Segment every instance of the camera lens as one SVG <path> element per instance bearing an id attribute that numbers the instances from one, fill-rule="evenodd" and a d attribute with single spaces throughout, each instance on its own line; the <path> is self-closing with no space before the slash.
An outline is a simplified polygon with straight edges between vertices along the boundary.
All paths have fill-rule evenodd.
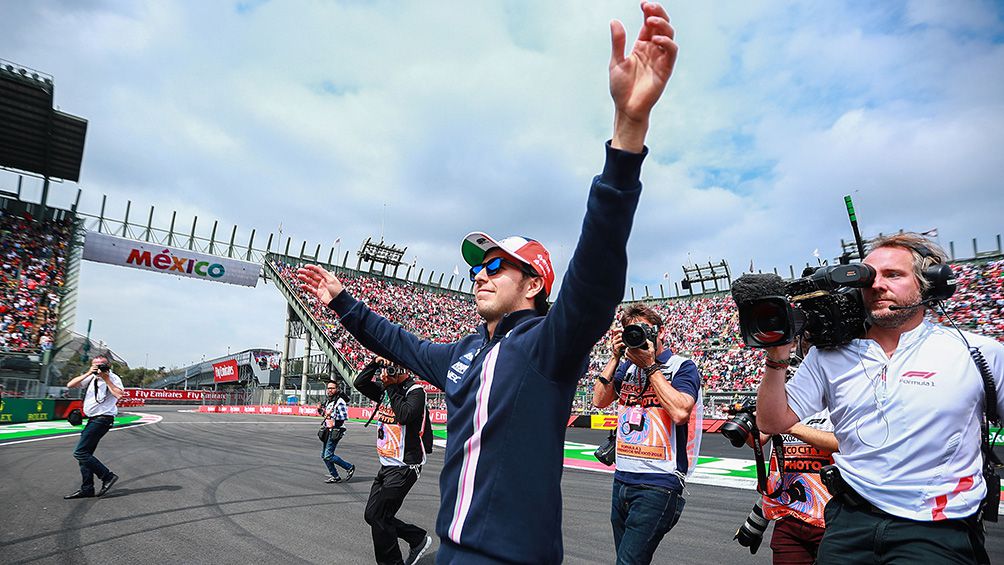
<path id="1" fill-rule="evenodd" d="M 639 324 L 631 324 L 624 327 L 622 335 L 622 342 L 629 348 L 639 349 L 642 348 L 647 348 L 648 337 L 644 327 Z"/>
<path id="2" fill-rule="evenodd" d="M 746 442 L 751 432 L 753 425 L 752 417 L 746 413 L 740 413 L 722 425 L 721 432 L 730 442 L 736 448 L 742 447 Z"/>
<path id="3" fill-rule="evenodd" d="M 762 501 L 758 500 L 744 523 L 739 529 L 733 539 L 737 541 L 741 546 L 749 548 L 752 555 L 756 553 L 762 541 L 764 533 L 770 521 L 764 517 L 762 510 Z"/>

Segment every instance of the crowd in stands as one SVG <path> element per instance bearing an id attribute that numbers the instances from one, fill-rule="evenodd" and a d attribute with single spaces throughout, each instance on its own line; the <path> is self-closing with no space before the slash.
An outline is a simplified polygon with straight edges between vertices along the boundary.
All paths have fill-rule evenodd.
<path id="1" fill-rule="evenodd" d="M 706 393 L 739 393 L 755 391 L 763 363 L 763 350 L 746 347 L 740 338 L 737 309 L 729 293 L 718 295 L 666 300 L 652 304 L 668 325 L 667 344 L 673 352 L 692 358 L 700 368 Z M 470 333 L 479 320 L 470 297 L 454 293 L 440 292 L 409 283 L 359 276 L 346 276 L 342 279 L 351 294 L 366 301 L 371 308 L 420 336 L 439 342 L 450 342 Z M 980 263 L 963 263 L 952 265 L 958 275 L 958 290 L 946 308 L 961 328 L 1004 340 L 1004 259 Z M 346 359 L 356 368 L 361 368 L 369 359 L 369 354 L 343 330 L 332 313 L 301 292 L 301 297 Z M 606 364 L 610 356 L 607 336 L 594 347 L 588 370 L 581 380 L 573 408 L 584 411 L 590 409 L 593 378 Z M 294 269 L 288 265 L 278 265 L 284 278 L 294 282 Z M 947 323 L 941 315 L 931 312 L 930 317 L 935 321 Z"/>
<path id="2" fill-rule="evenodd" d="M 14 215 L 0 210 L 0 351 L 33 352 L 51 348 L 56 334 L 60 302 L 59 292 L 64 282 L 65 271 L 73 228 L 72 222 L 40 222 L 27 215 Z"/>
<path id="3" fill-rule="evenodd" d="M 952 319 L 962 329 L 993 337 L 1000 341 L 1004 340 L 1004 273 L 1004 259 L 980 263 L 962 263 L 952 265 L 957 277 L 958 285 L 955 295 L 946 304 L 946 309 Z M 943 315 L 931 313 L 931 317 L 940 323 L 948 324 Z"/>
<path id="4" fill-rule="evenodd" d="M 455 292 L 439 291 L 415 284 L 357 275 L 338 275 L 350 295 L 364 300 L 369 308 L 424 339 L 444 343 L 455 341 L 475 331 L 478 319 L 473 302 L 469 297 Z M 345 360 L 356 370 L 361 369 L 372 359 L 372 355 L 344 330 L 334 313 L 309 294 L 299 292 L 300 297 Z M 277 262 L 275 266 L 283 278 L 299 290 L 295 277 L 295 266 Z"/>

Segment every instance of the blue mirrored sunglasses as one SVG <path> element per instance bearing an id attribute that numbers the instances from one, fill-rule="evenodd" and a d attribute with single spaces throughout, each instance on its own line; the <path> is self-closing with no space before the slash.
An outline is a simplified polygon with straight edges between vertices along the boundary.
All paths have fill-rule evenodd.
<path id="1" fill-rule="evenodd" d="M 472 266 L 469 271 L 470 280 L 474 281 L 477 275 L 484 269 L 488 276 L 495 276 L 501 269 L 504 263 L 519 270 L 525 274 L 532 276 L 539 276 L 534 272 L 530 272 L 525 266 L 506 259 L 500 256 L 491 259 L 479 265 Z"/>

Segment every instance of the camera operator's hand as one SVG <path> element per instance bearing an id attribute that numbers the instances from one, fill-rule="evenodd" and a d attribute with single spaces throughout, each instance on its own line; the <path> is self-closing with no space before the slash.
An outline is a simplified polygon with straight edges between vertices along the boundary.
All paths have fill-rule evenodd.
<path id="1" fill-rule="evenodd" d="M 610 347 L 613 356 L 619 360 L 623 356 L 626 347 L 623 343 L 622 338 L 623 330 L 618 328 L 611 330 Z"/>
<path id="2" fill-rule="evenodd" d="M 641 368 L 646 368 L 656 364 L 655 349 L 654 344 L 649 340 L 649 345 L 646 349 L 630 348 L 626 348 L 626 357 L 635 365 Z"/>
<path id="3" fill-rule="evenodd" d="M 326 305 L 343 291 L 344 287 L 340 280 L 330 273 L 318 265 L 306 265 L 297 270 L 297 277 L 303 290 L 315 296 L 321 301 L 323 305 Z"/>
<path id="4" fill-rule="evenodd" d="M 96 360 L 98 359 L 96 357 L 93 361 L 92 359 L 91 365 L 89 370 L 89 374 L 91 374 L 98 375 L 100 372 L 98 367 L 100 363 Z"/>
<path id="5" fill-rule="evenodd" d="M 768 359 L 781 362 L 788 361 L 790 357 L 793 347 L 792 343 L 771 347 L 765 349 Z"/>

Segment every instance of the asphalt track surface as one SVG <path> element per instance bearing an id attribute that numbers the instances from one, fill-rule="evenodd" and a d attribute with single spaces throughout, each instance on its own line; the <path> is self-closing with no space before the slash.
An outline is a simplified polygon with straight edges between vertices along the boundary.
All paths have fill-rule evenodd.
<path id="1" fill-rule="evenodd" d="M 354 478 L 348 483 L 325 485 L 315 418 L 181 412 L 178 406 L 147 406 L 140 411 L 164 416 L 162 422 L 117 430 L 105 436 L 95 454 L 122 478 L 104 498 L 65 501 L 62 496 L 79 488 L 79 473 L 72 454 L 77 435 L 0 446 L 0 561 L 5 563 L 133 564 L 140 563 L 312 563 L 361 564 L 374 562 L 370 532 L 362 517 L 372 479 L 379 467 L 374 448 L 374 431 L 351 422 L 337 452 L 358 467 Z M 731 539 L 752 506 L 753 491 L 692 484 L 688 486 L 686 507 L 678 525 L 667 535 L 656 554 L 654 563 L 770 563 L 770 550 L 765 543 L 754 557 Z M 613 542 L 608 520 L 611 474 L 565 469 L 563 481 L 563 533 L 566 563 L 614 563 Z M 438 480 L 444 450 L 438 446 L 397 516 L 432 531 L 439 503 Z M 707 435 L 702 445 L 702 454 L 736 458 L 737 452 L 718 435 Z M 1004 557 L 1004 526 L 991 523 L 987 542 L 991 556 Z M 604 438 L 603 432 L 571 429 L 568 440 L 597 444 Z M 434 545 L 420 563 L 433 564 L 438 541 L 433 533 Z"/>

